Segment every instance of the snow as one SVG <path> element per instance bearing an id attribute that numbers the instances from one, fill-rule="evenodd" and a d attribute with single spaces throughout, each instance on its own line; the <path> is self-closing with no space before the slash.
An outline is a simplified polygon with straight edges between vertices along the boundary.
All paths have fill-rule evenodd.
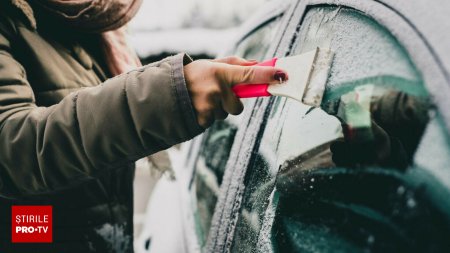
<path id="1" fill-rule="evenodd" d="M 195 0 L 145 0 L 140 10 L 134 19 L 130 23 L 130 28 L 133 30 L 147 31 L 164 30 L 168 30 L 193 27 L 200 27 L 218 29 L 233 27 L 238 25 L 248 18 L 259 6 L 267 1 L 267 0 Z"/>
<path id="2" fill-rule="evenodd" d="M 163 52 L 166 53 L 171 53 L 186 52 L 192 55 L 197 55 L 204 54 L 212 56 L 216 56 L 217 55 L 232 42 L 236 35 L 236 29 L 230 28 L 232 29 L 221 30 L 198 28 L 194 28 L 190 29 L 177 29 L 171 30 L 153 31 L 142 33 L 138 33 L 130 37 L 130 41 L 136 50 L 139 57 L 147 57 L 153 55 L 157 55 Z"/>
<path id="3" fill-rule="evenodd" d="M 109 245 L 108 247 L 115 252 L 128 252 L 130 249 L 131 245 L 130 235 L 126 235 L 126 234 L 124 226 L 125 225 L 105 223 L 102 227 L 95 229 L 95 232 Z"/>

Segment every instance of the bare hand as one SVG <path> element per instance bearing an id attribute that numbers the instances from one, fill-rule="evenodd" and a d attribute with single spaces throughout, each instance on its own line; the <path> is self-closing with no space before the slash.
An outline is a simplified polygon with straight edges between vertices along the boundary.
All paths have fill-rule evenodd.
<path id="1" fill-rule="evenodd" d="M 208 127 L 217 119 L 225 119 L 230 114 L 237 115 L 243 111 L 243 104 L 231 89 L 235 85 L 241 83 L 253 84 L 262 83 L 270 83 L 268 84 L 278 83 L 280 78 L 287 81 L 287 74 L 281 69 L 270 67 L 253 66 L 256 62 L 242 59 L 238 57 L 228 57 L 222 59 L 212 60 L 201 60 L 195 61 L 185 66 L 184 71 L 187 87 L 190 94 L 193 105 L 197 113 L 198 123 L 203 127 Z"/>

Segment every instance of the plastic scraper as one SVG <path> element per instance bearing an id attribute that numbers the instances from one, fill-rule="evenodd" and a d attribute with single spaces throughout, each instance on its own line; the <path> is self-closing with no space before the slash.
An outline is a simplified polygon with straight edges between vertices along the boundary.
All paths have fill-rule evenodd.
<path id="1" fill-rule="evenodd" d="M 257 97 L 276 96 L 282 96 L 291 98 L 301 102 L 301 103 L 315 107 L 319 107 L 322 101 L 325 88 L 334 54 L 330 49 L 316 48 L 315 50 L 298 55 L 280 58 L 275 58 L 260 63 L 256 66 L 274 66 L 281 68 L 287 72 L 289 78 L 286 82 L 278 84 L 238 84 L 233 87 L 233 90 L 238 97 L 243 98 Z"/>

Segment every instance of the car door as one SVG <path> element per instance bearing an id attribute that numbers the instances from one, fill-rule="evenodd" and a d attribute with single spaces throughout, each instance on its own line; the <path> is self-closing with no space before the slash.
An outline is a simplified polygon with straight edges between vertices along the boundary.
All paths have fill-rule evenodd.
<path id="1" fill-rule="evenodd" d="M 449 116 L 448 109 L 450 48 L 432 32 L 431 20 L 449 26 L 442 11 L 426 11 L 421 3 L 401 5 L 396 1 L 306 1 L 299 1 L 289 20 L 288 29 L 278 50 L 278 55 L 296 55 L 320 47 L 331 48 L 335 55 L 321 108 L 314 109 L 285 98 L 259 99 L 266 111 L 256 113 L 243 139 L 255 139 L 246 147 L 237 150 L 236 162 L 227 164 L 225 180 L 229 185 L 222 187 L 220 205 L 213 219 L 213 235 L 208 242 L 209 252 L 427 252 L 446 252 L 450 250 L 450 169 Z M 445 1 L 434 1 L 434 6 L 450 7 Z"/>
<path id="2" fill-rule="evenodd" d="M 186 240 L 189 246 L 189 252 L 204 252 L 216 204 L 220 194 L 225 170 L 227 163 L 234 160 L 236 156 L 231 156 L 232 147 L 246 146 L 242 142 L 242 136 L 248 127 L 247 123 L 252 116 L 252 112 L 257 109 L 260 105 L 256 103 L 256 99 L 248 99 L 243 101 L 245 109 L 241 115 L 235 116 L 230 115 L 226 120 L 215 122 L 205 133 L 189 143 L 183 144 L 188 153 L 187 158 L 183 166 L 184 174 L 190 174 L 184 178 L 189 179 L 181 186 L 182 199 L 188 200 L 183 213 Z M 289 1 L 281 4 L 269 4 L 244 25 L 236 43 L 230 47 L 224 55 L 230 54 L 249 59 L 263 60 L 273 47 L 276 47 L 281 38 L 283 18 L 285 12 L 289 5 Z M 187 192 L 184 187 L 188 188 Z"/>

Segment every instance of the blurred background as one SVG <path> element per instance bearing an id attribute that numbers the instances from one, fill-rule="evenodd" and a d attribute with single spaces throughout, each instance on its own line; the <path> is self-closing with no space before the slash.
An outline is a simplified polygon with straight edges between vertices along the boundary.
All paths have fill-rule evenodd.
<path id="1" fill-rule="evenodd" d="M 239 26 L 244 22 L 263 4 L 271 0 L 158 0 L 144 0 L 143 4 L 139 12 L 129 25 L 130 41 L 137 51 L 140 58 L 146 63 L 158 60 L 168 55 L 180 52 L 187 52 L 194 58 L 213 58 L 227 48 L 239 30 Z"/>
<path id="2" fill-rule="evenodd" d="M 238 34 L 242 25 L 265 3 L 276 0 L 156 0 L 144 0 L 141 8 L 137 15 L 129 24 L 129 40 L 144 64 L 156 61 L 179 52 L 186 52 L 195 59 L 206 58 L 214 58 L 218 55 L 223 54 L 233 42 Z M 164 167 L 169 163 L 167 155 L 163 153 L 159 153 L 151 159 L 143 159 L 137 162 L 135 181 L 134 207 L 135 217 L 135 239 L 139 236 L 146 218 L 145 212 L 155 184 L 160 177 L 171 177 L 170 171 L 156 167 Z"/>

